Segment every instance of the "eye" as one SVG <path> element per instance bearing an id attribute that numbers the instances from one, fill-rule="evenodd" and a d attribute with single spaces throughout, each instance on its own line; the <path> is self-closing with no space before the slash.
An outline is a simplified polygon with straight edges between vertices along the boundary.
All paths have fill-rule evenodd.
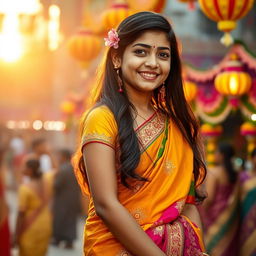
<path id="1" fill-rule="evenodd" d="M 165 52 L 160 52 L 159 55 L 160 58 L 164 59 L 168 59 L 170 56 L 170 54 Z"/>
<path id="2" fill-rule="evenodd" d="M 142 49 L 137 49 L 133 52 L 137 55 L 140 56 L 145 56 L 146 55 L 146 51 Z"/>

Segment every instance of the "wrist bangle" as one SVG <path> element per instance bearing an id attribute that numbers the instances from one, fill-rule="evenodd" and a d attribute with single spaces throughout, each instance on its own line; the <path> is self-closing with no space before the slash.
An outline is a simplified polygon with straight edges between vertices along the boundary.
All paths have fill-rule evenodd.
<path id="1" fill-rule="evenodd" d="M 205 256 L 211 256 L 209 254 L 205 253 L 202 254 Z"/>

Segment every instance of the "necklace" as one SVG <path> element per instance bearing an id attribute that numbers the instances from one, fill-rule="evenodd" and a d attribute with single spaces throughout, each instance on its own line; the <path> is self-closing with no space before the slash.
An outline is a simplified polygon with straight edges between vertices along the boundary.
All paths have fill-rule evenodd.
<path id="1" fill-rule="evenodd" d="M 146 121 L 148 119 L 145 118 L 137 112 L 136 114 L 144 120 Z"/>

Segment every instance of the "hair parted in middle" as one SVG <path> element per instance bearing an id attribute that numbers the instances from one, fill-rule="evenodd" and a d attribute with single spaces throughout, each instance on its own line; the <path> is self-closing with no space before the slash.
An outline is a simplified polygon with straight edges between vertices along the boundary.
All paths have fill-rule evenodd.
<path id="1" fill-rule="evenodd" d="M 181 72 L 181 64 L 177 42 L 174 32 L 168 20 L 159 14 L 151 12 L 140 12 L 128 17 L 120 23 L 117 29 L 119 40 L 117 50 L 113 47 L 109 47 L 103 68 L 103 73 L 101 87 L 95 101 L 95 107 L 102 105 L 106 105 L 113 113 L 118 127 L 118 137 L 120 148 L 120 166 L 119 170 L 122 184 L 129 188 L 133 179 L 147 181 L 147 179 L 137 174 L 135 170 L 140 160 L 140 152 L 138 139 L 133 127 L 133 118 L 131 110 L 136 111 L 135 107 L 130 102 L 126 92 L 125 87 L 123 87 L 123 93 L 118 92 L 118 78 L 115 66 L 112 61 L 113 54 L 118 55 L 121 59 L 127 46 L 132 43 L 146 31 L 161 31 L 165 33 L 170 44 L 171 54 L 171 66 L 169 74 L 164 84 L 153 91 L 153 95 L 152 102 L 156 108 L 172 120 L 178 127 L 182 134 L 193 150 L 194 156 L 194 173 L 196 184 L 199 184 L 205 179 L 206 169 L 204 162 L 203 152 L 199 138 L 199 125 L 193 114 L 191 109 L 185 98 L 183 88 Z M 86 180 L 86 174 L 82 155 L 79 161 L 79 168 Z M 159 95 L 162 86 L 165 86 L 165 103 L 160 99 Z M 121 68 L 119 74 L 122 79 Z"/>

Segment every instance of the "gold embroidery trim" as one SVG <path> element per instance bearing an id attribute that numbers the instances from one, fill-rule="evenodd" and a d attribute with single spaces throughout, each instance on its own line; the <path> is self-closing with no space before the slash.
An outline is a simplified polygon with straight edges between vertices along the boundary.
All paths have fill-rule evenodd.
<path id="1" fill-rule="evenodd" d="M 90 134 L 84 135 L 82 138 L 82 146 L 91 142 L 99 142 L 104 143 L 112 147 L 114 147 L 114 146 L 112 142 L 112 137 L 108 136 L 104 135 L 106 134 L 91 133 Z"/>
<path id="2" fill-rule="evenodd" d="M 151 145 L 154 140 L 164 131 L 165 125 L 165 121 L 166 117 L 162 114 L 156 113 L 156 115 L 150 120 L 145 124 L 137 130 L 137 134 L 140 142 L 141 150 L 142 151 L 144 150 Z"/>

